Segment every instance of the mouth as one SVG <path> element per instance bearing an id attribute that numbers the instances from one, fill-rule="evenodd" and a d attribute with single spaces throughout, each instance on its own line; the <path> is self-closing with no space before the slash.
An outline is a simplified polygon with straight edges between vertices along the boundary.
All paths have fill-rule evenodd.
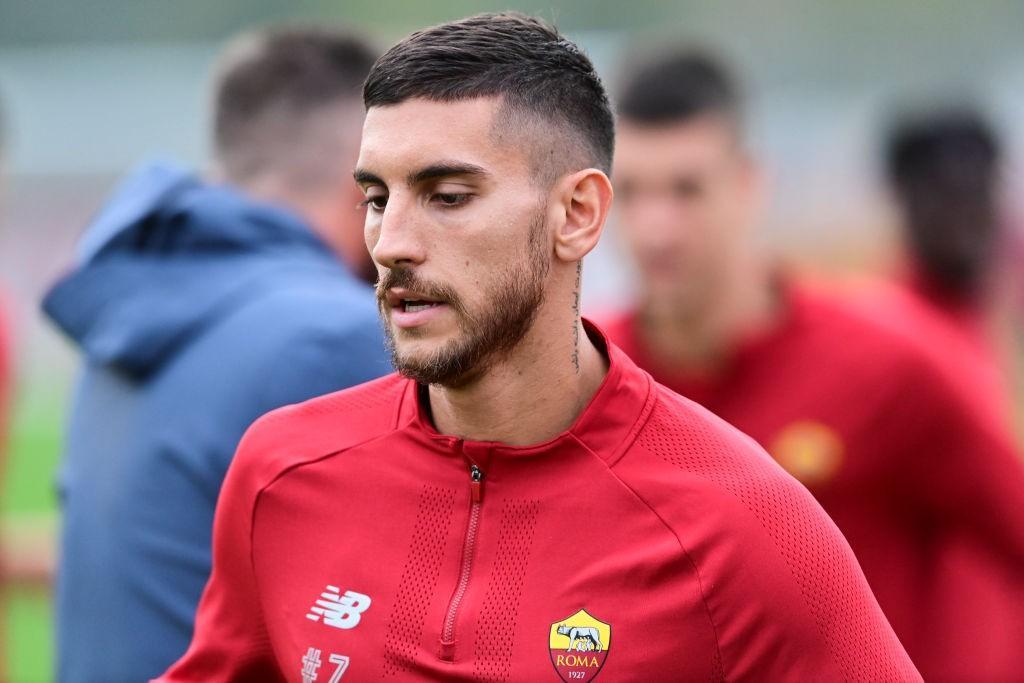
<path id="1" fill-rule="evenodd" d="M 391 313 L 391 319 L 398 327 L 405 328 L 417 327 L 425 324 L 435 317 L 441 310 L 449 307 L 448 303 L 415 291 L 402 288 L 392 288 L 387 291 L 385 299 Z"/>
<path id="2" fill-rule="evenodd" d="M 407 313 L 410 313 L 422 311 L 441 305 L 439 302 L 433 302 L 418 300 L 406 300 L 401 301 L 402 310 Z"/>

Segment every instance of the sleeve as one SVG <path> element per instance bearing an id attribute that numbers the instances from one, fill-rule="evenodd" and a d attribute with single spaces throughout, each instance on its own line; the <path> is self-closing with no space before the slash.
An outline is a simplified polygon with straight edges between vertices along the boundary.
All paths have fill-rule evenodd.
<path id="1" fill-rule="evenodd" d="M 714 680 L 821 681 L 921 681 L 917 671 L 882 612 L 845 538 L 810 493 L 747 436 L 708 414 L 699 419 L 680 411 L 672 417 L 657 406 L 632 451 L 614 468 L 672 529 L 696 571 L 720 656 Z M 676 445 L 674 435 L 684 435 L 687 440 Z"/>
<path id="2" fill-rule="evenodd" d="M 210 376 L 218 378 L 218 385 L 210 390 L 219 396 L 216 424 L 211 425 L 209 456 L 220 477 L 214 477 L 219 484 L 230 464 L 240 437 L 254 421 L 273 410 L 357 385 L 390 372 L 380 326 L 374 321 L 361 320 L 341 328 L 335 325 L 322 326 L 311 323 L 305 317 L 299 322 L 292 321 L 268 332 L 265 321 L 282 315 L 281 305 L 275 302 L 273 306 L 256 308 L 232 330 L 232 335 L 225 347 L 232 349 L 233 362 L 229 368 L 211 367 Z M 217 355 L 215 363 L 223 365 L 223 355 Z"/>
<path id="3" fill-rule="evenodd" d="M 956 383 L 937 369 L 931 372 L 920 372 L 917 381 L 909 384 L 893 414 L 897 422 L 892 428 L 906 435 L 903 449 L 907 456 L 903 486 L 926 520 L 944 529 L 959 529 L 988 549 L 1011 570 L 1018 579 L 1024 579 L 1024 465 L 1009 427 L 981 396 L 973 395 L 963 383 Z"/>
<path id="4" fill-rule="evenodd" d="M 252 556 L 252 522 L 261 479 L 256 464 L 260 457 L 259 436 L 263 422 L 257 422 L 243 438 L 223 486 L 214 521 L 212 573 L 199 604 L 192 641 L 186 653 L 157 681 L 161 683 L 226 683 L 240 681 L 275 683 L 285 680 L 277 668 L 260 605 Z"/>
<path id="5" fill-rule="evenodd" d="M 701 564 L 714 589 L 707 598 L 719 640 L 724 680 L 921 681 L 920 676 L 878 605 L 845 538 L 805 488 L 782 473 L 761 487 L 740 481 L 733 483 L 744 509 L 734 508 L 722 525 L 731 529 L 728 540 L 718 543 L 715 551 L 705 556 Z"/>

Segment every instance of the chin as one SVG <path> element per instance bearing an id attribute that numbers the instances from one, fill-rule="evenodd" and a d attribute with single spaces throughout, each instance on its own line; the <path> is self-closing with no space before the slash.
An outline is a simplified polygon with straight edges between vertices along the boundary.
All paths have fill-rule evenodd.
<path id="1" fill-rule="evenodd" d="M 430 363 L 458 344 L 458 340 L 444 336 L 432 334 L 421 328 L 397 329 L 392 338 L 393 355 L 397 366 L 407 365 L 418 366 Z"/>

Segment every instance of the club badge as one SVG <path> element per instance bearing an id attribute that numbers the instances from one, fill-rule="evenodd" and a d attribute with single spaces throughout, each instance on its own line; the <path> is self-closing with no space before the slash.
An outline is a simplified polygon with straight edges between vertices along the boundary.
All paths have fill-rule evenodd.
<path id="1" fill-rule="evenodd" d="M 551 625 L 549 636 L 549 646 L 552 665 L 565 683 L 586 682 L 593 680 L 600 671 L 604 664 L 611 645 L 611 626 L 590 615 L 586 610 L 582 609 L 574 614 Z"/>

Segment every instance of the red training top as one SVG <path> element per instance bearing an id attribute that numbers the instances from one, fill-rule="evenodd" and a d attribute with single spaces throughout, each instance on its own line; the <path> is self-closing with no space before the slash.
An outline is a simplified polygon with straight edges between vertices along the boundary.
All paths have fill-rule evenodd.
<path id="1" fill-rule="evenodd" d="M 919 680 L 919 676 L 884 618 L 841 534 L 809 495 L 753 442 L 699 407 L 658 385 L 591 327 L 591 334 L 608 355 L 611 369 L 598 392 L 570 430 L 543 444 L 520 448 L 441 435 L 432 427 L 418 385 L 397 375 L 271 413 L 257 422 L 245 436 L 224 484 L 215 521 L 213 573 L 200 603 L 192 646 L 161 682 L 430 680 L 435 681 L 576 681 L 753 680 Z"/>
<path id="2" fill-rule="evenodd" d="M 975 385 L 971 390 L 977 399 L 991 402 L 991 409 L 1004 416 L 1009 425 L 1013 412 L 1012 392 L 1007 370 L 1001 359 L 989 314 L 982 299 L 955 298 L 938 290 L 922 277 L 909 276 L 901 281 L 870 279 L 851 287 L 846 300 L 874 322 L 916 339 L 923 352 L 933 354 L 935 365 L 948 366 L 952 377 Z"/>
<path id="3" fill-rule="evenodd" d="M 887 618 L 926 679 L 1007 680 L 1018 677 L 1024 662 L 1016 587 L 1024 577 L 1024 472 L 1005 424 L 992 402 L 976 395 L 979 383 L 963 373 L 977 364 L 952 352 L 946 365 L 937 363 L 943 352 L 922 350 L 919 340 L 940 344 L 950 336 L 928 326 L 924 317 L 912 332 L 904 324 L 885 325 L 856 306 L 807 288 L 785 286 L 785 319 L 769 331 L 738 345 L 720 373 L 698 378 L 669 373 L 651 363 L 639 342 L 635 314 L 624 315 L 607 327 L 610 338 L 661 382 L 704 406 L 756 439 L 789 471 L 807 485 L 849 541 Z"/>

